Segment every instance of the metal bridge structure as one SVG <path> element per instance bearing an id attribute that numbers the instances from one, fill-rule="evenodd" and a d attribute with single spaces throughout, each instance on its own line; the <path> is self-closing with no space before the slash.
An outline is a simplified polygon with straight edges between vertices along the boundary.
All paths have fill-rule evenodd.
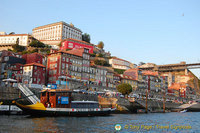
<path id="1" fill-rule="evenodd" d="M 196 63 L 186 64 L 186 62 L 182 62 L 178 64 L 173 64 L 161 65 L 147 66 L 143 66 L 139 67 L 139 69 L 144 70 L 148 70 L 160 72 L 170 72 L 177 71 L 181 71 L 185 70 L 186 74 L 188 71 L 188 69 L 199 69 L 200 67 L 200 63 Z"/>

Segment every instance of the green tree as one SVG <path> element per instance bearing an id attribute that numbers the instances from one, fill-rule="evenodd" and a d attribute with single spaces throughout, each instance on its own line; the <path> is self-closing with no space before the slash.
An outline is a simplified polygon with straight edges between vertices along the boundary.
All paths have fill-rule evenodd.
<path id="1" fill-rule="evenodd" d="M 96 57 L 96 54 L 95 53 L 91 53 L 90 56 L 92 57 Z"/>
<path id="2" fill-rule="evenodd" d="M 15 32 L 10 32 L 9 35 L 11 35 L 15 34 Z"/>
<path id="3" fill-rule="evenodd" d="M 97 65 L 106 66 L 110 66 L 110 65 L 107 61 L 101 60 L 96 59 L 95 61 L 94 59 L 94 63 Z"/>
<path id="4" fill-rule="evenodd" d="M 90 35 L 86 33 L 85 32 L 82 36 L 82 40 L 87 42 L 90 43 L 90 39 L 91 41 L 90 36 Z"/>
<path id="5" fill-rule="evenodd" d="M 32 47 L 43 48 L 45 47 L 45 44 L 37 40 L 34 40 L 28 45 Z"/>
<path id="6" fill-rule="evenodd" d="M 131 93 L 132 91 L 132 86 L 130 84 L 124 83 L 122 84 L 121 84 L 117 86 L 117 90 L 124 95 L 127 95 Z"/>
<path id="7" fill-rule="evenodd" d="M 62 46 L 61 42 L 57 45 L 60 47 Z"/>
<path id="8" fill-rule="evenodd" d="M 104 48 L 104 44 L 103 41 L 100 41 L 97 46 L 98 48 L 103 49 Z"/>
<path id="9" fill-rule="evenodd" d="M 115 69 L 113 70 L 119 74 L 123 74 L 125 70 L 121 69 Z"/>
<path id="10" fill-rule="evenodd" d="M 99 57 L 103 57 L 103 54 L 100 53 L 98 56 Z"/>
<path id="11" fill-rule="evenodd" d="M 17 44 L 16 44 L 12 46 L 13 50 L 13 52 L 21 52 L 25 50 L 25 47 L 23 46 L 21 46 Z"/>

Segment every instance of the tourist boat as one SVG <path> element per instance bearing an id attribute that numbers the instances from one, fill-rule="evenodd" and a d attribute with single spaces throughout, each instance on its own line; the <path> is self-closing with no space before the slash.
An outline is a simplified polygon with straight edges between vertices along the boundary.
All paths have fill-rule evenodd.
<path id="1" fill-rule="evenodd" d="M 179 112 L 182 113 L 184 113 L 188 111 L 185 109 Z"/>
<path id="2" fill-rule="evenodd" d="M 108 108 L 101 108 L 98 102 L 96 101 L 73 101 L 72 92 L 72 91 L 60 89 L 61 90 L 55 90 L 49 89 L 51 90 L 43 90 L 41 93 L 40 102 L 36 103 L 37 104 L 25 105 L 20 103 L 16 101 L 14 101 L 18 107 L 24 111 L 24 112 L 33 116 L 95 116 L 108 115 L 113 111 L 116 109 Z"/>

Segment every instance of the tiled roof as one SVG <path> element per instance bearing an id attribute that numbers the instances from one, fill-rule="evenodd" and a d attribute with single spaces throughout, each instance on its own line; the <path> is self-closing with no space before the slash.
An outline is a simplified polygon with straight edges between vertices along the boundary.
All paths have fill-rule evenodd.
<path id="1" fill-rule="evenodd" d="M 78 56 L 82 57 L 84 50 L 84 48 L 79 48 L 81 49 L 74 49 L 64 52 L 66 53 Z"/>
<path id="2" fill-rule="evenodd" d="M 84 48 L 79 48 L 81 49 L 73 49 L 68 51 L 64 50 L 60 50 L 54 53 L 50 53 L 50 55 L 53 54 L 61 53 L 65 53 L 74 55 L 82 57 L 83 51 L 84 53 Z"/>
<path id="3" fill-rule="evenodd" d="M 138 71 L 140 69 L 136 68 L 131 68 L 133 69 L 129 69 L 124 72 L 127 72 Z"/>
<path id="4" fill-rule="evenodd" d="M 178 90 L 183 87 L 184 88 L 186 88 L 187 87 L 185 83 L 173 83 L 168 89 L 174 90 Z"/>
<path id="5" fill-rule="evenodd" d="M 27 35 L 31 36 L 32 35 L 26 34 L 12 34 L 10 35 L 0 35 L 0 37 L 5 36 L 29 36 Z"/>
<path id="6" fill-rule="evenodd" d="M 26 66 L 31 66 L 36 65 L 34 66 L 46 67 L 44 65 L 37 63 L 30 63 L 28 64 L 23 65 Z"/>
<path id="7" fill-rule="evenodd" d="M 123 75 L 121 76 L 123 80 L 124 79 L 125 79 L 137 81 L 131 76 Z"/>
<path id="8" fill-rule="evenodd" d="M 67 39 L 62 40 L 62 42 L 65 41 L 74 41 L 82 43 L 86 43 L 87 44 L 92 45 L 94 44 L 88 43 L 88 42 L 75 39 L 71 38 L 67 38 Z"/>
<path id="9" fill-rule="evenodd" d="M 147 71 L 143 71 L 142 74 L 144 75 L 157 76 L 158 76 L 158 72 Z"/>
<path id="10" fill-rule="evenodd" d="M 115 57 L 112 57 L 112 59 L 115 59 L 123 61 L 130 63 L 132 63 L 126 60 L 122 59 L 121 59 L 117 57 L 113 56 Z"/>

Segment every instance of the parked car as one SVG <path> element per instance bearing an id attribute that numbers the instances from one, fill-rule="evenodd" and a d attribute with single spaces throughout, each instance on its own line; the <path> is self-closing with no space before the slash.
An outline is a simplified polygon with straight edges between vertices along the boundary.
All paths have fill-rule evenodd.
<path id="1" fill-rule="evenodd" d="M 121 93 L 120 98 L 124 98 L 124 94 L 123 96 Z"/>

